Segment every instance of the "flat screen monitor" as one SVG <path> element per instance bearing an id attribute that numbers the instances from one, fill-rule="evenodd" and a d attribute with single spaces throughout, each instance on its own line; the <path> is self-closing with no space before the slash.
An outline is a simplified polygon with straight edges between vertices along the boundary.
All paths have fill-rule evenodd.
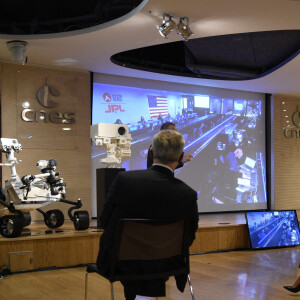
<path id="1" fill-rule="evenodd" d="M 246 164 L 249 168 L 253 169 L 255 166 L 256 162 L 257 161 L 248 157 L 246 157 L 245 162 L 245 166 Z"/>
<path id="2" fill-rule="evenodd" d="M 195 95 L 194 98 L 194 104 L 196 108 L 209 108 L 209 102 L 210 98 L 209 96 L 205 96 Z"/>
<path id="3" fill-rule="evenodd" d="M 299 245 L 300 243 L 300 237 L 299 226 L 296 211 L 294 210 L 282 210 L 278 211 L 259 211 L 246 212 L 246 219 L 250 237 L 251 247 L 257 249 L 284 247 Z"/>
<path id="4" fill-rule="evenodd" d="M 235 103 L 234 106 L 235 110 L 239 110 L 239 111 L 243 110 L 244 106 L 243 107 L 243 103 Z"/>

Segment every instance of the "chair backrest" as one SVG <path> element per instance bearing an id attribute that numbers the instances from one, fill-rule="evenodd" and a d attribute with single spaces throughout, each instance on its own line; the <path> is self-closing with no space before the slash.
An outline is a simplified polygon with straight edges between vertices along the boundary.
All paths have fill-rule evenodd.
<path id="1" fill-rule="evenodd" d="M 189 223 L 182 220 L 170 223 L 162 221 L 139 219 L 121 219 L 117 227 L 113 256 L 110 273 L 110 281 L 123 280 L 146 280 L 159 278 L 163 278 L 180 274 L 189 274 L 189 268 L 188 224 Z M 136 264 L 139 262 L 159 265 L 159 262 L 174 258 L 175 257 L 179 258 L 181 264 L 175 264 L 175 266 L 168 267 L 164 266 L 164 270 L 151 270 L 151 272 L 144 272 L 140 270 L 136 273 L 132 272 L 128 274 L 119 271 L 120 264 Z"/>

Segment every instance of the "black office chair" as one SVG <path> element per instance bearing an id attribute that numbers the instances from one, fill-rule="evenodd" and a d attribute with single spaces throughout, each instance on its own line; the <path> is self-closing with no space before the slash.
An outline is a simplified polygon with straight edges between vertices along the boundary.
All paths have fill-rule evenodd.
<path id="1" fill-rule="evenodd" d="M 137 219 L 121 219 L 118 224 L 116 233 L 111 266 L 108 274 L 102 274 L 95 264 L 87 264 L 85 283 L 85 299 L 87 299 L 88 273 L 97 273 L 110 281 L 111 289 L 111 299 L 114 300 L 113 282 L 118 281 L 133 281 L 159 279 L 165 279 L 177 275 L 186 274 L 189 284 L 192 299 L 195 300 L 190 278 L 189 273 L 189 256 L 188 233 L 189 235 L 188 223 L 183 220 L 171 223 L 159 222 L 153 220 Z M 133 260 L 137 261 L 141 260 L 154 261 L 173 257 L 180 257 L 183 263 L 175 268 L 167 268 L 167 270 L 150 273 L 134 273 L 127 274 L 121 273 L 118 269 L 118 264 L 127 261 Z"/>

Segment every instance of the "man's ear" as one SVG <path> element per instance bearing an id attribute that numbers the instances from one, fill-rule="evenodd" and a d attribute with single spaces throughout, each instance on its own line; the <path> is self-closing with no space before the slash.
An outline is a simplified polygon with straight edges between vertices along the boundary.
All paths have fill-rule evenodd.
<path id="1" fill-rule="evenodd" d="M 149 155 L 152 159 L 153 157 L 153 150 L 151 146 L 149 149 Z"/>
<path id="2" fill-rule="evenodd" d="M 184 154 L 184 152 L 182 152 L 179 158 L 178 162 L 181 162 L 183 158 Z"/>

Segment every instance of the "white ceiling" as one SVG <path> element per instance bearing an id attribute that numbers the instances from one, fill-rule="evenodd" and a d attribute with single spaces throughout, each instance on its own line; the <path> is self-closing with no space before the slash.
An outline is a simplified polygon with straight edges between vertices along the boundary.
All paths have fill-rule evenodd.
<path id="1" fill-rule="evenodd" d="M 28 57 L 28 65 L 59 66 L 59 67 L 90 71 L 100 73 L 119 75 L 142 78 L 199 85 L 211 86 L 285 95 L 300 96 L 300 56 L 298 56 L 278 70 L 260 79 L 245 81 L 225 81 L 189 78 L 158 74 L 124 68 L 113 64 L 110 60 L 111 55 L 123 51 L 153 45 L 181 40 L 180 36 L 173 32 L 165 39 L 160 36 L 155 25 L 161 23 L 163 13 L 168 13 L 176 18 L 189 16 L 190 26 L 195 34 L 190 38 L 197 38 L 218 35 L 248 32 L 276 30 L 300 29 L 300 1 L 294 0 L 190 0 L 186 1 L 174 0 L 150 0 L 144 2 L 131 14 L 108 24 L 72 33 L 32 36 L 14 36 L 0 35 L 0 61 L 10 61 L 10 54 L 6 45 L 6 41 L 19 39 L 28 42 L 26 53 Z"/>

